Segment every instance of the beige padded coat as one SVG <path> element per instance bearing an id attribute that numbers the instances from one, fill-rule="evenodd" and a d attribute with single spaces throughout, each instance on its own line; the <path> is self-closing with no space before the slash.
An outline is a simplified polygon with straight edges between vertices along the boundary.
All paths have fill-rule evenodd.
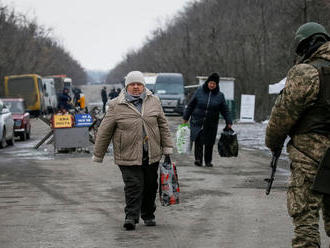
<path id="1" fill-rule="evenodd" d="M 102 162 L 104 156 L 111 141 L 113 142 L 114 156 L 116 165 L 142 165 L 143 149 L 143 126 L 148 139 L 148 148 L 149 164 L 160 161 L 163 154 L 171 154 L 173 149 L 173 144 L 167 120 L 162 109 L 159 98 L 155 96 L 146 88 L 146 96 L 142 104 L 142 109 L 141 114 L 134 105 L 126 101 L 124 91 L 122 91 L 118 97 L 110 101 L 108 110 L 98 130 L 97 136 L 94 149 L 94 161 L 98 162 Z"/>

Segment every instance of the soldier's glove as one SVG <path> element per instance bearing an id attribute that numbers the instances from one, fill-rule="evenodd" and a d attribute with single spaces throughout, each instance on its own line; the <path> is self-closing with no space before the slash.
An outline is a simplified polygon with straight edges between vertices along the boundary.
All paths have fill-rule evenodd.
<path id="1" fill-rule="evenodd" d="M 171 164 L 171 162 L 170 155 L 166 154 L 165 157 L 164 162 L 167 163 Z"/>

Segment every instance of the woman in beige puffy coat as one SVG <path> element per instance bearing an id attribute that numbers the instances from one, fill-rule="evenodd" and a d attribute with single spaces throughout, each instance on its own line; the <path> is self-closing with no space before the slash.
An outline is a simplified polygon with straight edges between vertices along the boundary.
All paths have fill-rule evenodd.
<path id="1" fill-rule="evenodd" d="M 173 145 L 167 120 L 162 109 L 159 99 L 146 89 L 143 74 L 138 71 L 132 71 L 126 76 L 125 85 L 125 89 L 120 93 L 118 97 L 110 101 L 108 110 L 99 128 L 94 149 L 93 161 L 98 162 L 102 162 L 106 151 L 111 141 L 113 142 L 115 162 L 121 170 L 125 186 L 125 197 L 126 203 L 125 212 L 126 216 L 124 226 L 128 230 L 134 230 L 136 225 L 139 221 L 140 214 L 146 226 L 152 226 L 156 225 L 154 213 L 156 209 L 155 204 L 155 200 L 158 186 L 157 182 L 159 162 L 163 154 L 167 156 L 172 153 Z"/>

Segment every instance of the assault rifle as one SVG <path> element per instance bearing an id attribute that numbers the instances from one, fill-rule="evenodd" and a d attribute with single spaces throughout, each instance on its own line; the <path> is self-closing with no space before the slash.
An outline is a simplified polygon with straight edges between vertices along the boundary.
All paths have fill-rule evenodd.
<path id="1" fill-rule="evenodd" d="M 267 182 L 266 193 L 266 195 L 269 195 L 270 192 L 272 187 L 273 182 L 275 178 L 275 175 L 277 167 L 278 158 L 280 157 L 280 153 L 273 153 L 273 154 L 270 166 L 272 169 L 270 178 L 263 179 Z"/>

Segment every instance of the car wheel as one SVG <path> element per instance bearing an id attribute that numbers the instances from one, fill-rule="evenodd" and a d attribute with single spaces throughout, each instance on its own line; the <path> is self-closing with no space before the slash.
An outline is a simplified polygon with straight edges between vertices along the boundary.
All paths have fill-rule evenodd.
<path id="1" fill-rule="evenodd" d="M 31 129 L 30 127 L 28 131 L 26 134 L 26 139 L 30 139 Z"/>
<path id="2" fill-rule="evenodd" d="M 14 146 L 15 142 L 14 135 L 14 133 L 9 141 L 8 139 L 7 142 L 8 146 Z"/>
<path id="3" fill-rule="evenodd" d="M 20 135 L 20 139 L 21 141 L 25 141 L 27 138 L 27 131 L 26 130 L 21 134 Z"/>
<path id="4" fill-rule="evenodd" d="M 4 148 L 6 145 L 6 131 L 7 130 L 3 129 L 3 133 L 2 137 L 0 141 L 0 148 Z"/>

